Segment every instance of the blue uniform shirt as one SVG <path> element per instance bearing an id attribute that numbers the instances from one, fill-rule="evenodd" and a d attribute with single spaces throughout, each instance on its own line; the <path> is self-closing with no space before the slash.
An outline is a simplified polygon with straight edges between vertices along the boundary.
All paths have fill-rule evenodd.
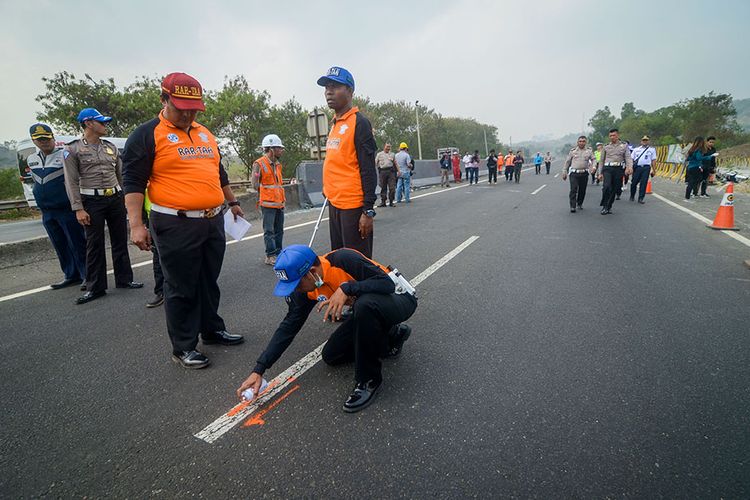
<path id="1" fill-rule="evenodd" d="M 65 188 L 64 177 L 64 148 L 56 148 L 53 152 L 46 156 L 38 150 L 27 158 L 27 163 L 34 181 L 33 194 L 38 207 L 42 210 L 64 209 L 71 210 L 70 202 Z"/>

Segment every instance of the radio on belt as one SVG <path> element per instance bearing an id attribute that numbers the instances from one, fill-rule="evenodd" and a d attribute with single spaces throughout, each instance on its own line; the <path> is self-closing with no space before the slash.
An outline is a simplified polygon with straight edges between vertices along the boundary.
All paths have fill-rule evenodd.
<path id="1" fill-rule="evenodd" d="M 408 294 L 412 295 L 416 297 L 416 290 L 402 274 L 395 268 L 388 266 L 389 273 L 388 274 L 389 277 L 393 282 L 395 286 L 395 294 Z"/>

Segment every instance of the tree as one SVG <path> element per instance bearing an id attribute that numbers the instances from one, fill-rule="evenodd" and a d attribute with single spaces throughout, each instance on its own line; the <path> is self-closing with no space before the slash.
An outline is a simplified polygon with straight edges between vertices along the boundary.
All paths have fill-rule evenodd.
<path id="1" fill-rule="evenodd" d="M 77 122 L 77 116 L 80 110 L 87 107 L 92 107 L 113 118 L 108 128 L 111 136 L 126 137 L 138 125 L 155 117 L 161 108 L 160 99 L 160 80 L 154 77 L 141 77 L 121 90 L 117 88 L 113 78 L 96 81 L 87 73 L 83 79 L 78 79 L 73 74 L 63 71 L 50 78 L 42 78 L 46 88 L 45 92 L 36 98 L 43 108 L 36 118 L 53 126 L 56 132 L 73 135 L 80 132 L 80 127 Z"/>
<path id="2" fill-rule="evenodd" d="M 619 125 L 619 121 L 611 112 L 607 105 L 603 109 L 597 110 L 587 124 L 593 129 L 590 138 L 590 143 L 594 144 L 597 142 L 606 142 L 608 137 L 608 133 L 611 128 L 615 128 Z"/>

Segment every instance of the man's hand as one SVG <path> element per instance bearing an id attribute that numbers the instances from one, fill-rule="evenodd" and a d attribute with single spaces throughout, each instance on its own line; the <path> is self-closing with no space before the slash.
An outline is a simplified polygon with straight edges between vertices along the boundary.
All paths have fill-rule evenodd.
<path id="1" fill-rule="evenodd" d="M 235 221 L 237 220 L 237 217 L 244 217 L 244 213 L 239 205 L 236 205 L 229 208 L 232 213 Z"/>
<path id="2" fill-rule="evenodd" d="M 328 309 L 324 312 L 323 319 L 324 322 L 330 318 L 330 321 L 340 320 L 344 305 L 348 302 L 350 298 L 339 287 L 328 300 L 320 302 L 316 309 L 320 312 L 326 305 Z"/>
<path id="3" fill-rule="evenodd" d="M 81 210 L 76 210 L 76 217 L 78 222 L 82 225 L 90 225 L 91 223 L 90 217 L 88 213 L 83 209 L 79 209 Z"/>
<path id="4" fill-rule="evenodd" d="M 564 172 L 562 174 L 562 179 L 564 182 L 567 178 L 567 174 L 568 173 Z"/>
<path id="5" fill-rule="evenodd" d="M 359 230 L 361 238 L 365 239 L 372 233 L 373 229 L 373 217 L 369 217 L 369 216 L 363 213 L 360 217 L 359 222 Z"/>
<path id="6" fill-rule="evenodd" d="M 253 389 L 253 400 L 258 397 L 260 388 L 262 384 L 262 376 L 254 371 L 241 385 L 236 392 L 238 398 L 243 400 L 242 392 L 249 388 Z"/>
<path id="7" fill-rule="evenodd" d="M 602 175 L 601 173 L 597 175 L 597 180 L 602 181 L 603 181 L 603 173 Z"/>
<path id="8" fill-rule="evenodd" d="M 137 226 L 133 225 L 130 228 L 130 238 L 133 243 L 140 249 L 146 251 L 151 250 L 151 237 L 149 232 L 143 224 Z"/>
<path id="9" fill-rule="evenodd" d="M 625 175 L 627 176 L 631 176 L 633 172 L 633 168 L 631 167 L 625 169 Z"/>

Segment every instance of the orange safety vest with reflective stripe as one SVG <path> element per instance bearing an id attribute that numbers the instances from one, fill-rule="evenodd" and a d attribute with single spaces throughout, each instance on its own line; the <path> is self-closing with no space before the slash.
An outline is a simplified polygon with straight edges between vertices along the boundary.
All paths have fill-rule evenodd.
<path id="1" fill-rule="evenodd" d="M 275 168 L 271 163 L 267 156 L 263 155 L 256 162 L 259 166 L 259 205 L 268 208 L 284 209 L 285 205 L 285 193 L 282 178 L 282 166 L 280 162 L 277 162 Z"/>
<path id="2" fill-rule="evenodd" d="M 342 269 L 337 267 L 332 266 L 326 257 L 330 254 L 338 251 L 336 250 L 319 257 L 321 265 L 321 274 L 324 281 L 322 286 L 306 294 L 309 299 L 318 301 L 330 299 L 334 292 L 344 283 L 350 281 L 356 281 L 352 276 Z M 371 259 L 367 259 L 384 271 L 385 274 L 390 273 L 387 267 Z M 346 249 L 348 250 L 357 251 L 353 249 Z"/>

